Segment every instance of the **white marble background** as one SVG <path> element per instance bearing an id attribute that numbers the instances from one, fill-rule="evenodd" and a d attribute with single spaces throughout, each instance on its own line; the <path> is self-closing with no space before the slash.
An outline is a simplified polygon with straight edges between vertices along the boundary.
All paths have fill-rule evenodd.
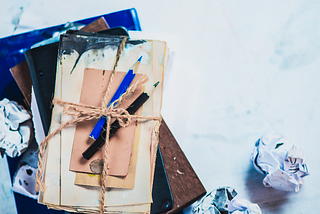
<path id="1" fill-rule="evenodd" d="M 317 206 L 320 195 L 320 162 L 319 158 L 320 146 L 319 138 L 320 132 L 320 0 L 272 0 L 268 1 L 242 0 L 154 1 L 110 1 L 94 0 L 88 1 L 2 0 L 0 10 L 0 37 L 33 29 L 55 25 L 133 7 L 137 9 L 144 36 L 166 40 L 172 51 L 169 62 L 164 91 L 162 115 L 185 153 L 208 192 L 221 186 L 232 186 L 239 192 L 238 196 L 259 204 L 263 212 L 272 214 L 319 213 Z M 249 160 L 255 141 L 263 135 L 270 133 L 279 133 L 291 139 L 293 143 L 303 149 L 307 158 L 310 175 L 305 178 L 305 183 L 298 193 L 284 192 L 264 187 L 262 183 L 263 175 L 258 174 L 253 168 Z M 140 35 L 136 33 L 131 37 Z"/>

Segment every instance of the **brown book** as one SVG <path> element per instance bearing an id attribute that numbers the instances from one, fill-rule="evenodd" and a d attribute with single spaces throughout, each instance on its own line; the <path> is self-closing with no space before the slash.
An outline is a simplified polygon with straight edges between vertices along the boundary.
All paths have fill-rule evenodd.
<path id="1" fill-rule="evenodd" d="M 190 164 L 188 160 L 175 139 L 164 120 L 162 120 L 159 133 L 160 140 L 159 141 L 159 145 L 161 152 L 169 183 L 171 188 L 174 204 L 174 208 L 166 213 L 176 213 L 182 210 L 201 198 L 203 196 L 207 193 L 204 187 Z"/>
<path id="2" fill-rule="evenodd" d="M 10 69 L 11 73 L 14 78 L 24 97 L 24 101 L 29 111 L 31 107 L 31 90 L 32 82 L 29 70 L 28 65 L 26 61 L 21 62 L 21 63 Z"/>

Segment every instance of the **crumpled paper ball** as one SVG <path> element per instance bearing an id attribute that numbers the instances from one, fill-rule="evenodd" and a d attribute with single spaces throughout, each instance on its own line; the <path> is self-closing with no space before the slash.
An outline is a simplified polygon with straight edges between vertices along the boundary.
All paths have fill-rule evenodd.
<path id="1" fill-rule="evenodd" d="M 22 154 L 16 171 L 13 177 L 12 186 L 13 184 L 12 189 L 13 191 L 34 199 L 38 199 L 38 192 L 35 191 L 36 177 L 37 172 L 38 168 L 38 153 L 39 149 L 37 143 L 34 138 L 30 143 L 27 150 Z"/>
<path id="2" fill-rule="evenodd" d="M 12 190 L 21 194 L 27 196 L 31 198 L 36 199 L 38 198 L 38 194 L 35 190 L 36 181 L 36 177 L 37 169 L 32 167 L 33 166 L 25 165 L 20 167 L 15 176 L 13 185 Z"/>
<path id="3" fill-rule="evenodd" d="M 261 214 L 262 212 L 257 204 L 253 204 L 248 201 L 244 199 L 238 199 L 234 197 L 238 194 L 237 193 L 234 188 L 230 187 L 222 187 L 212 191 L 204 196 L 193 208 L 192 213 L 195 214 L 229 214 L 227 213 L 234 214 Z"/>
<path id="4" fill-rule="evenodd" d="M 31 135 L 31 130 L 32 124 L 31 117 L 26 110 L 15 102 L 9 100 L 5 98 L 0 103 L 0 146 L 1 150 L 5 152 L 8 156 L 13 157 L 19 156 L 27 149 Z"/>
<path id="5" fill-rule="evenodd" d="M 302 150 L 291 143 L 289 139 L 283 137 L 283 136 L 274 134 L 270 134 L 262 137 L 256 141 L 251 157 L 251 160 L 256 170 L 261 173 L 265 175 L 263 182 L 264 186 L 273 188 L 285 191 L 293 191 L 298 192 L 300 187 L 303 183 L 303 177 L 309 174 L 307 166 L 305 162 L 304 154 Z"/>

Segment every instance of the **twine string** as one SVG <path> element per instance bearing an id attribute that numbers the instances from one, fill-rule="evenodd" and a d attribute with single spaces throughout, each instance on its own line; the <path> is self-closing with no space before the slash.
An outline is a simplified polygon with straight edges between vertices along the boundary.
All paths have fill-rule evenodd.
<path id="1" fill-rule="evenodd" d="M 106 143 L 104 149 L 104 157 L 103 168 L 101 176 L 101 188 L 100 205 L 100 213 L 103 214 L 105 211 L 105 205 L 104 207 L 105 198 L 106 184 L 107 172 L 108 150 L 109 135 L 111 119 L 108 115 L 107 122 L 106 139 Z"/>

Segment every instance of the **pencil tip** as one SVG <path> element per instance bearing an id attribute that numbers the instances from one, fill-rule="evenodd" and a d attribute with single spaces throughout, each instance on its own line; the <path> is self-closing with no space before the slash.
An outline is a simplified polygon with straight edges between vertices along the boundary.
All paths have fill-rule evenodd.
<path id="1" fill-rule="evenodd" d="M 155 88 L 157 87 L 160 82 L 161 81 L 157 81 L 154 85 L 153 83 L 153 87 L 151 89 L 147 94 L 150 96 Z"/>
<path id="2" fill-rule="evenodd" d="M 159 80 L 158 82 L 156 82 L 153 86 L 154 88 L 157 87 L 160 82 Z"/>
<path id="3" fill-rule="evenodd" d="M 134 63 L 130 69 L 130 71 L 131 69 L 134 74 L 137 73 L 138 68 L 140 64 L 142 57 L 141 55 L 138 60 Z"/>

